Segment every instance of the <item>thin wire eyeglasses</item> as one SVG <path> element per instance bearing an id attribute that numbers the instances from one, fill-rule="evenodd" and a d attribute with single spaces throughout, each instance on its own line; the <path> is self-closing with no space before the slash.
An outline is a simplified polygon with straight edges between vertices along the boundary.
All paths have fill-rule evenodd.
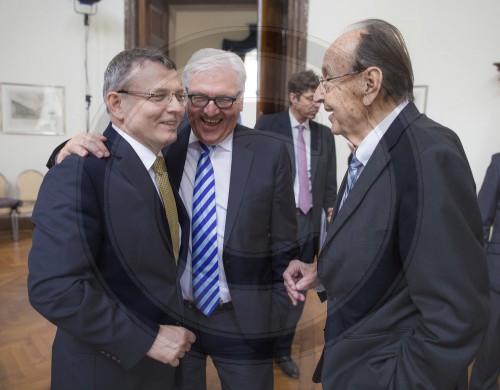
<path id="1" fill-rule="evenodd" d="M 240 92 L 235 97 L 227 96 L 222 96 L 210 97 L 206 95 L 202 94 L 188 94 L 187 96 L 191 102 L 194 107 L 200 108 L 204 108 L 208 105 L 210 101 L 213 101 L 217 108 L 222 109 L 228 109 L 232 107 L 235 101 L 239 99 Z"/>
<path id="2" fill-rule="evenodd" d="M 116 93 L 122 93 L 132 95 L 142 96 L 148 100 L 155 102 L 162 102 L 166 101 L 166 103 L 170 103 L 174 97 L 174 95 L 179 104 L 184 105 L 187 100 L 187 95 L 183 93 L 179 92 L 168 92 L 164 91 L 154 92 L 146 92 L 130 90 L 120 90 Z"/>
<path id="3" fill-rule="evenodd" d="M 365 69 L 357 71 L 349 72 L 339 76 L 329 77 L 323 78 L 325 77 L 319 77 L 319 81 L 322 86 L 325 90 L 327 93 L 331 88 L 332 85 L 333 87 L 333 82 L 342 78 L 364 72 Z"/>

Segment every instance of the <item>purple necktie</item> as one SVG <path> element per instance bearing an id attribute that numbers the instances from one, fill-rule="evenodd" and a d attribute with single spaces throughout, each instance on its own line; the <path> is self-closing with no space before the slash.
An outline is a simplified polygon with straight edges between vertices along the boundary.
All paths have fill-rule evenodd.
<path id="1" fill-rule="evenodd" d="M 304 214 L 307 214 L 311 208 L 311 194 L 309 188 L 309 179 L 307 167 L 307 163 L 306 148 L 304 139 L 303 134 L 304 126 L 298 124 L 297 129 L 298 129 L 297 146 L 298 169 L 299 189 L 299 194 L 298 199 L 299 207 Z"/>

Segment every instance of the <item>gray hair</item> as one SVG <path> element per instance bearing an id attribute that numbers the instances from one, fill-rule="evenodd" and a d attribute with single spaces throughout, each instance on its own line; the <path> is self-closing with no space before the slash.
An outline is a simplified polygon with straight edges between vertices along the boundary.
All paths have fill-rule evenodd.
<path id="1" fill-rule="evenodd" d="M 413 85 L 414 79 L 411 61 L 405 42 L 401 33 L 396 27 L 385 21 L 377 19 L 367 19 L 352 25 L 351 29 L 361 30 L 361 39 L 353 54 L 353 71 L 361 71 L 371 66 L 379 67 L 383 72 L 382 95 L 384 99 L 400 103 L 405 100 L 413 101 Z"/>
<path id="2" fill-rule="evenodd" d="M 146 61 L 156 62 L 161 64 L 170 70 L 176 70 L 176 66 L 174 62 L 159 50 L 151 48 L 132 48 L 134 49 L 125 50 L 116 55 L 109 63 L 104 74 L 103 95 L 105 101 L 108 93 L 112 91 L 117 91 L 125 89 L 126 84 L 130 79 L 132 69 L 135 64 L 140 66 Z"/>
<path id="3" fill-rule="evenodd" d="M 183 85 L 187 90 L 189 87 L 190 76 L 195 73 L 209 71 L 219 71 L 224 72 L 231 68 L 234 71 L 237 77 L 237 82 L 239 91 L 244 92 L 246 79 L 246 73 L 243 61 L 237 54 L 219 49 L 206 48 L 196 51 L 191 57 L 185 67 L 182 76 Z"/>

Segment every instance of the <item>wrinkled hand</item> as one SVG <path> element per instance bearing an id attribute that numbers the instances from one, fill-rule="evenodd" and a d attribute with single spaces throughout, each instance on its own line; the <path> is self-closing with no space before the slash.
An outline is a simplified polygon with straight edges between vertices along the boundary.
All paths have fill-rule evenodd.
<path id="1" fill-rule="evenodd" d="M 77 135 L 68 141 L 65 146 L 61 149 L 56 158 L 56 164 L 58 164 L 71 154 L 74 154 L 83 157 L 87 156 L 90 153 L 99 158 L 105 157 L 109 157 L 109 152 L 103 142 L 106 141 L 106 137 L 97 133 L 85 133 L 85 132 Z"/>
<path id="2" fill-rule="evenodd" d="M 160 325 L 160 329 L 153 344 L 147 353 L 147 356 L 163 363 L 176 367 L 179 365 L 179 361 L 190 349 L 196 338 L 192 332 L 182 327 L 169 325 Z"/>
<path id="3" fill-rule="evenodd" d="M 305 301 L 305 295 L 301 291 L 307 290 L 315 287 L 319 285 L 320 281 L 317 275 L 317 263 L 308 264 L 297 260 L 292 260 L 283 274 L 284 281 L 287 292 L 294 306 L 296 306 L 299 301 Z"/>

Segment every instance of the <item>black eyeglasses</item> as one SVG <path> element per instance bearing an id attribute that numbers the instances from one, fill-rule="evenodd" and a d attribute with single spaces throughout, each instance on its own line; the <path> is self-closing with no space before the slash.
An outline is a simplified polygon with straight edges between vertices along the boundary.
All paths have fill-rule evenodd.
<path id="1" fill-rule="evenodd" d="M 207 106 L 211 100 L 220 109 L 228 109 L 232 107 L 234 103 L 239 98 L 240 92 L 235 97 L 227 96 L 222 96 L 210 97 L 206 95 L 202 94 L 188 94 L 187 96 L 191 102 L 193 106 L 199 108 L 203 108 Z"/>
<path id="2" fill-rule="evenodd" d="M 187 97 L 185 93 L 179 92 L 169 92 L 165 91 L 151 92 L 147 92 L 128 90 L 120 90 L 116 93 L 122 93 L 132 95 L 142 96 L 148 100 L 155 102 L 162 102 L 166 101 L 166 103 L 170 103 L 174 96 L 179 103 L 183 105 L 186 103 Z"/>
<path id="3" fill-rule="evenodd" d="M 349 76 L 357 74 L 364 72 L 365 69 L 361 70 L 347 73 L 344 74 L 339 76 L 329 77 L 323 78 L 325 77 L 319 77 L 319 81 L 321 85 L 325 90 L 326 92 L 330 91 L 334 81 Z"/>

